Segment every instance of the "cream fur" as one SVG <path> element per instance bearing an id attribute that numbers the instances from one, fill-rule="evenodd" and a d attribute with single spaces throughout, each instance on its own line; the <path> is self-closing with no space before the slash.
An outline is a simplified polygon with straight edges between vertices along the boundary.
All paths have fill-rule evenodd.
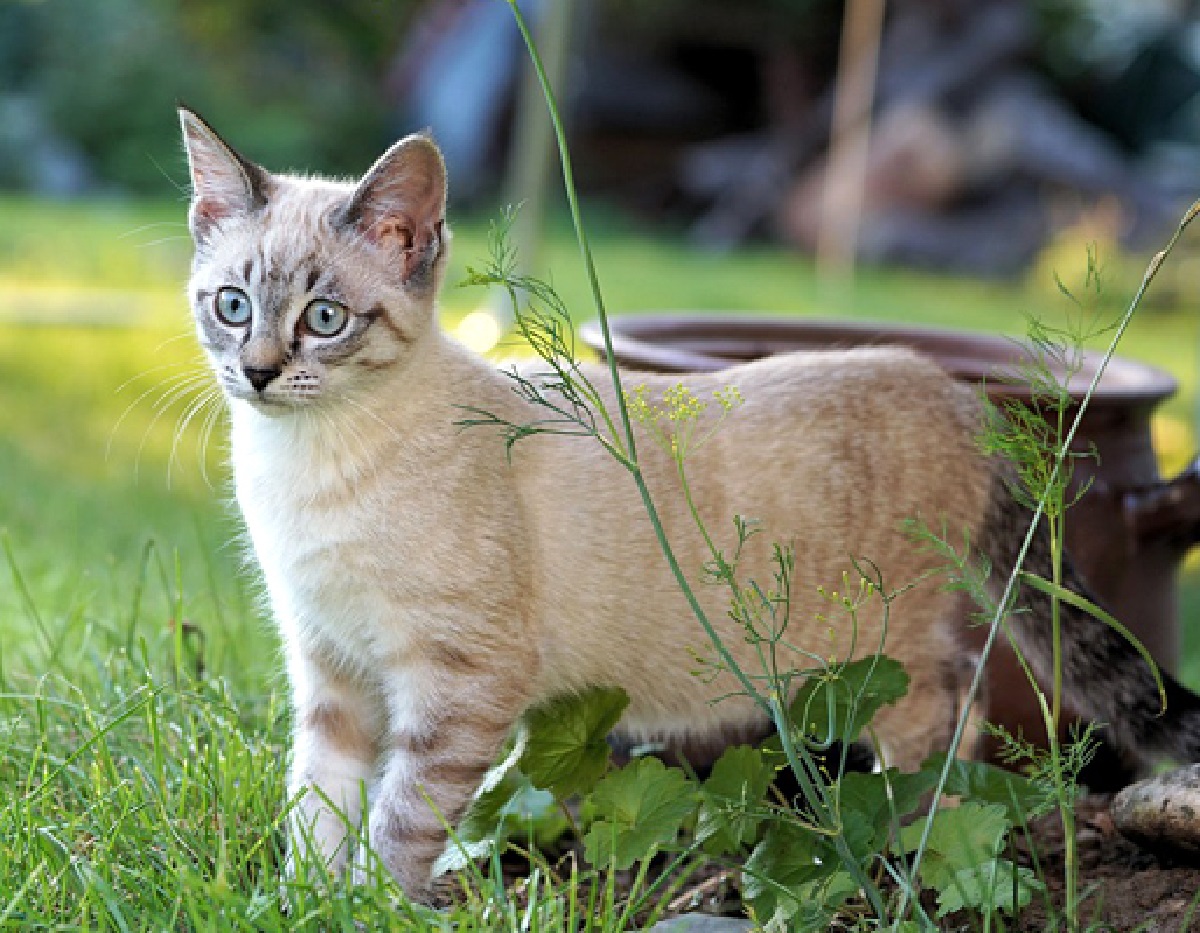
<path id="1" fill-rule="evenodd" d="M 372 206 L 396 222 L 385 231 L 338 224 L 354 186 L 269 175 L 264 205 L 251 209 L 211 199 L 244 195 L 232 181 L 236 157 L 198 118 L 184 112 L 184 127 L 197 191 L 192 220 L 199 244 L 190 287 L 201 337 L 229 397 L 237 497 L 287 650 L 296 717 L 292 789 L 320 787 L 344 813 L 338 816 L 309 792 L 294 812 L 292 847 L 310 844 L 338 870 L 349 852 L 344 823 L 358 823 L 363 785 L 375 788 L 368 824 L 374 849 L 409 893 L 421 894 L 444 838 L 422 795 L 455 819 L 521 711 L 550 696 L 595 685 L 620 684 L 632 699 L 622 727 L 637 736 L 702 736 L 757 720 L 750 703 L 736 697 L 713 702 L 736 687 L 726 674 L 709 683 L 695 676 L 692 652 L 712 653 L 667 569 L 630 476 L 598 445 L 583 438 L 538 437 L 518 442 L 510 462 L 495 431 L 457 427 L 465 404 L 519 422 L 539 416 L 513 393 L 509 378 L 450 339 L 435 324 L 434 297 L 445 254 L 440 199 L 427 196 L 444 185 L 431 143 L 407 139 L 371 171 L 390 176 L 389 202 Z M 919 515 L 953 533 L 978 530 L 987 506 L 993 468 L 973 448 L 978 402 L 928 361 L 903 350 L 882 348 L 830 354 L 794 354 L 685 380 L 700 398 L 731 383 L 747 400 L 687 464 L 703 517 L 723 544 L 732 546 L 734 513 L 763 520 L 747 552 L 746 575 L 766 582 L 770 541 L 794 541 L 797 558 L 790 638 L 809 651 L 843 657 L 850 642 L 846 626 L 817 620 L 828 609 L 815 588 L 837 589 L 855 557 L 875 561 L 891 588 L 919 581 L 932 565 L 899 530 L 901 520 Z M 928 579 L 896 599 L 885 650 L 904 663 L 913 681 L 909 697 L 874 723 L 889 762 L 913 767 L 948 735 L 954 702 L 945 674 L 959 655 L 954 600 Z M 297 335 L 312 270 L 353 314 L 382 309 L 353 355 L 322 362 L 322 341 Z M 681 563 L 697 582 L 708 555 L 683 503 L 673 465 L 642 431 L 641 463 Z M 211 295 L 223 286 L 243 289 L 255 305 L 256 321 L 244 332 L 212 322 Z M 698 584 L 706 608 L 743 666 L 756 670 L 755 654 L 725 616 L 728 594 Z M 281 372 L 260 396 L 245 381 L 248 349 Z M 418 267 L 421 249 L 437 249 L 432 283 L 396 273 Z M 860 653 L 878 645 L 877 611 L 857 638 Z M 206 164 L 221 164 L 219 191 L 204 188 Z M 425 200 L 393 189 L 415 174 Z M 676 379 L 637 375 L 657 395 Z"/>

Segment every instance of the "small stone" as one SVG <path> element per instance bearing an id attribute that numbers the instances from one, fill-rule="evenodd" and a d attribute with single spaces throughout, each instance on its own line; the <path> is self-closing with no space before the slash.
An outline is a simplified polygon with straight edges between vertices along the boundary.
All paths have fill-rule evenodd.
<path id="1" fill-rule="evenodd" d="M 746 933 L 754 928 L 754 924 L 746 919 L 730 918 L 698 913 L 680 915 L 657 923 L 646 933 Z"/>
<path id="2" fill-rule="evenodd" d="M 1111 803 L 1111 814 L 1116 828 L 1125 836 L 1149 849 L 1167 850 L 1200 858 L 1200 764 L 1194 764 L 1131 785 L 1120 792 Z"/>

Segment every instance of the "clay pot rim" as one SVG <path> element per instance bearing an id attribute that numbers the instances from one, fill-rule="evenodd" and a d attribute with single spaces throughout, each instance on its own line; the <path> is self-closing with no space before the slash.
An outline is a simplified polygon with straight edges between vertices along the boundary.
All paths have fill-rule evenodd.
<path id="1" fill-rule="evenodd" d="M 781 317 L 731 313 L 657 312 L 614 315 L 609 318 L 614 353 L 622 366 L 664 372 L 716 371 L 741 362 L 791 350 L 831 349 L 873 345 L 901 345 L 915 348 L 935 359 L 957 378 L 977 382 L 986 381 L 991 396 L 1029 398 L 1028 388 L 1002 380 L 1026 356 L 1019 339 L 989 333 L 879 321 Z M 1102 406 L 1155 405 L 1178 391 L 1178 381 L 1164 369 L 1116 355 L 1109 363 L 1091 403 Z M 1069 386 L 1078 399 L 1086 390 L 1102 359 L 1102 353 L 1085 351 L 1082 369 Z M 603 336 L 598 321 L 588 321 L 580 327 L 581 340 L 604 356 Z"/>

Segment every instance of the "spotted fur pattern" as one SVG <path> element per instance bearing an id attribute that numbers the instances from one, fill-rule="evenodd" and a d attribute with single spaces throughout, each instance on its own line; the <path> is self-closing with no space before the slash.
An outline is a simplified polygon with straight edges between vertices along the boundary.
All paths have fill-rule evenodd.
<path id="1" fill-rule="evenodd" d="M 516 720 L 535 702 L 593 685 L 621 685 L 631 697 L 622 728 L 630 737 L 696 739 L 763 726 L 728 674 L 697 678 L 695 656 L 712 652 L 668 572 L 629 476 L 598 445 L 570 437 L 537 437 L 518 444 L 510 460 L 495 433 L 457 428 L 465 405 L 520 423 L 537 417 L 504 375 L 451 340 L 436 326 L 435 297 L 446 263 L 445 175 L 433 142 L 417 135 L 395 144 L 357 184 L 270 174 L 232 151 L 197 115 L 181 113 L 194 190 L 190 216 L 196 250 L 189 287 L 199 337 L 230 404 L 235 491 L 284 643 L 295 711 L 290 787 L 297 799 L 289 829 L 291 853 L 308 848 L 337 872 L 344 870 L 360 823 L 387 869 L 415 897 L 428 890 L 432 862 Z M 949 736 L 958 697 L 960 606 L 929 574 L 935 566 L 900 530 L 903 519 L 919 516 L 1011 555 L 1022 519 L 997 491 L 996 467 L 976 451 L 979 400 L 927 360 L 900 348 L 779 356 L 687 381 L 700 398 L 733 383 L 747 400 L 688 464 L 698 510 L 722 547 L 732 548 L 735 512 L 763 521 L 742 557 L 747 577 L 770 579 L 771 541 L 792 542 L 797 555 L 788 640 L 809 652 L 839 657 L 871 651 L 883 640 L 883 615 L 867 612 L 855 634 L 816 591 L 837 589 L 856 556 L 875 562 L 888 588 L 912 584 L 893 602 L 884 650 L 904 663 L 911 680 L 909 696 L 879 713 L 873 726 L 887 763 L 912 768 Z M 1147 679 L 1117 641 L 1073 614 L 1069 683 L 1117 728 L 1123 742 L 1173 748 L 1168 720 L 1153 720 Z M 699 581 L 708 553 L 684 502 L 673 463 L 643 435 L 643 469 L 679 558 L 742 667 L 758 671 L 758 656 L 726 614 L 726 596 Z M 333 302 L 347 313 L 342 329 L 322 337 L 307 317 L 313 302 Z M 1033 612 L 1017 626 L 1034 657 L 1046 656 L 1045 613 Z M 250 302 L 249 320 L 231 324 L 216 312 L 226 288 Z M 657 397 L 672 379 L 638 376 Z"/>

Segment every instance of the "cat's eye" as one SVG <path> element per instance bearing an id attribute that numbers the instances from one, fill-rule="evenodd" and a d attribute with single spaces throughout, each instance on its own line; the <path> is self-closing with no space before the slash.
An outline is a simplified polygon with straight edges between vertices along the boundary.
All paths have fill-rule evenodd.
<path id="1" fill-rule="evenodd" d="M 231 287 L 224 287 L 219 290 L 215 299 L 214 306 L 217 317 L 224 323 L 231 326 L 243 326 L 251 320 L 252 309 L 250 300 L 246 293 L 239 289 Z"/>
<path id="2" fill-rule="evenodd" d="M 323 299 L 318 299 L 310 303 L 305 310 L 303 317 L 304 327 L 311 333 L 320 337 L 332 337 L 337 335 L 345 328 L 349 316 L 345 307 L 336 302 Z"/>

